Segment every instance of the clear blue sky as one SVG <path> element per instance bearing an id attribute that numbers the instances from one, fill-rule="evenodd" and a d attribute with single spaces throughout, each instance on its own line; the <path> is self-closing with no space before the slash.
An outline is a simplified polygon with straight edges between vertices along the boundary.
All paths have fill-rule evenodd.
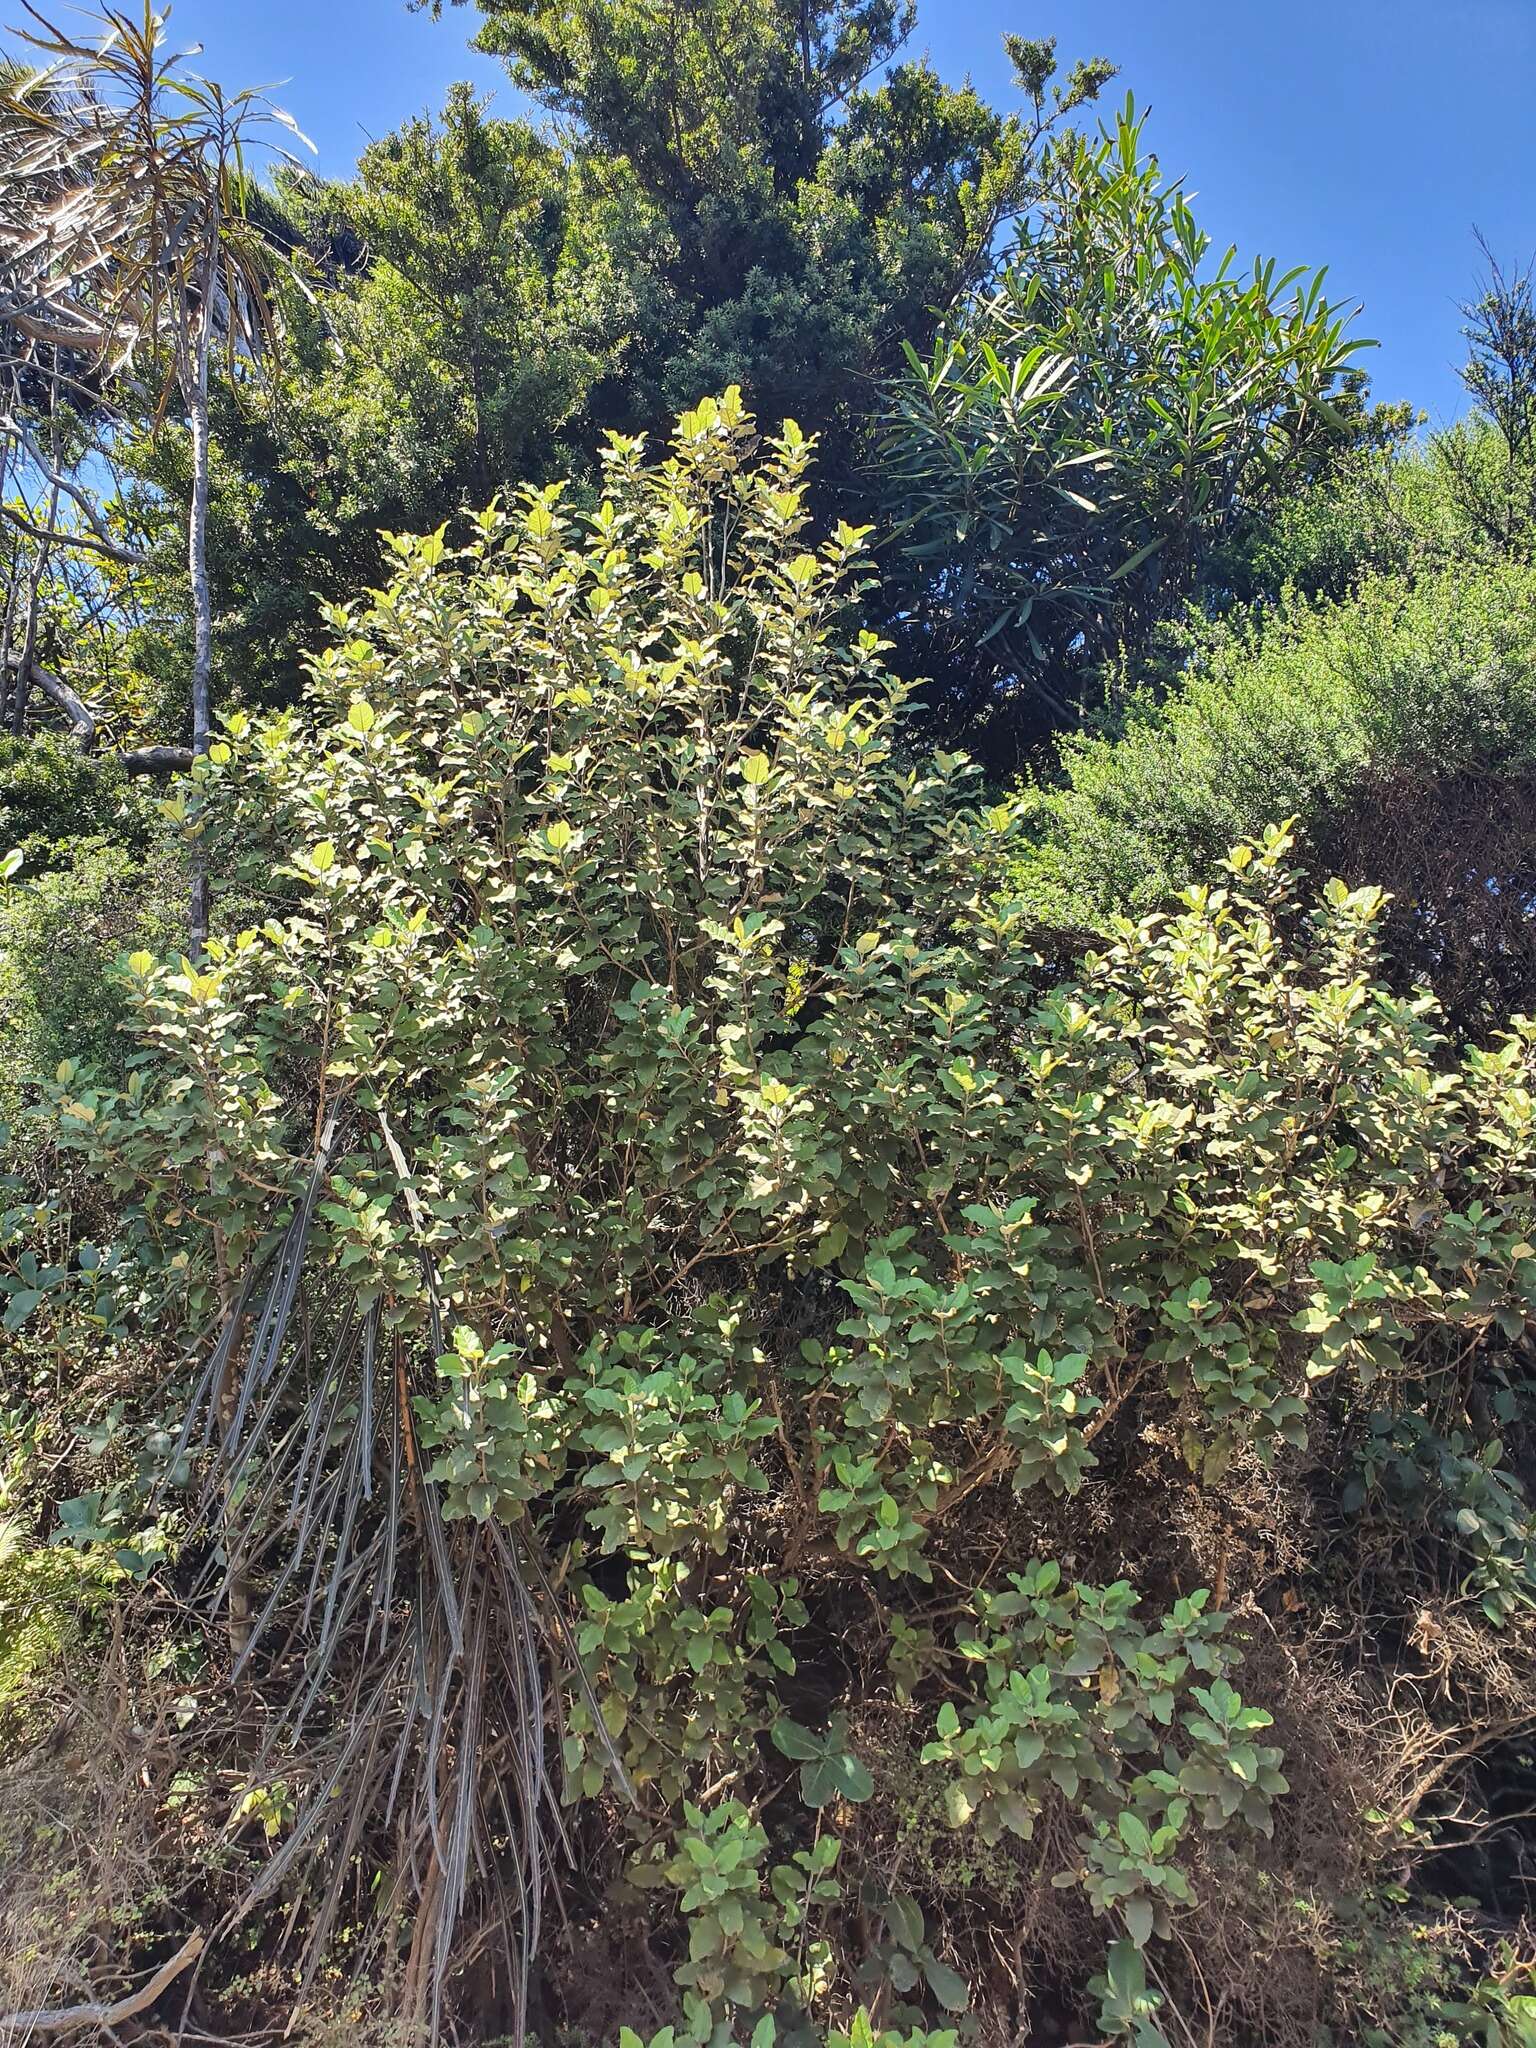
<path id="1" fill-rule="evenodd" d="M 968 75 L 987 96 L 1011 104 L 1001 33 L 1057 34 L 1062 55 L 1105 54 L 1123 67 L 1113 93 L 1129 87 L 1151 111 L 1150 137 L 1166 169 L 1184 174 L 1206 228 L 1244 253 L 1328 265 L 1335 294 L 1365 303 L 1361 328 L 1383 344 L 1365 358 L 1379 397 L 1408 397 L 1440 419 L 1459 411 L 1457 298 L 1467 296 L 1477 268 L 1473 223 L 1509 262 L 1536 254 L 1536 0 L 1023 0 L 921 0 L 917 39 L 946 78 Z M 394 0 L 175 0 L 172 34 L 206 46 L 198 67 L 230 86 L 291 80 L 276 96 L 316 141 L 322 171 L 345 173 L 367 136 L 382 134 L 408 114 L 438 104 L 451 80 L 469 76 L 512 112 L 515 100 L 499 66 L 467 50 L 474 9 L 449 8 L 437 24 Z"/>

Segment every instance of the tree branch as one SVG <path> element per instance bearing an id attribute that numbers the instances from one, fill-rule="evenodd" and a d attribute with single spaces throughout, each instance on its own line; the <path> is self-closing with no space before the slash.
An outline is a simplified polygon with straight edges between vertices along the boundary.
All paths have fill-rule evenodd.
<path id="1" fill-rule="evenodd" d="M 145 567 L 149 559 L 147 555 L 91 533 L 65 531 L 38 526 L 14 507 L 3 507 L 4 517 L 22 532 L 35 539 L 68 547 L 88 549 L 124 566 Z"/>
<path id="2" fill-rule="evenodd" d="M 112 2003 L 90 2002 L 50 2011 L 46 2009 L 0 2014 L 0 2034 L 20 2036 L 32 2032 L 61 2032 L 88 2026 L 111 2027 L 140 2013 L 153 2004 L 170 1983 L 202 1953 L 205 1938 L 197 1932 L 138 1990 Z"/>
<path id="3" fill-rule="evenodd" d="M 112 338 L 111 331 L 97 323 L 74 328 L 53 322 L 22 309 L 7 305 L 3 314 L 5 323 L 13 326 L 30 340 L 39 344 L 82 353 L 90 352 L 105 353 Z"/>
<path id="4" fill-rule="evenodd" d="M 126 773 L 153 775 L 190 769 L 194 757 L 191 748 L 167 745 L 156 745 L 122 752 L 118 758 Z"/>
<path id="5" fill-rule="evenodd" d="M 84 750 L 89 750 L 97 736 L 97 719 L 85 702 L 59 677 L 33 658 L 26 661 L 23 650 L 12 650 L 8 656 L 8 665 L 19 671 L 24 669 L 27 677 L 42 693 L 72 720 L 71 735 Z"/>
<path id="6" fill-rule="evenodd" d="M 79 509 L 88 522 L 102 552 L 131 566 L 141 565 L 147 557 L 114 541 L 104 522 L 100 509 L 89 493 L 57 467 L 43 452 L 21 421 L 12 414 L 0 420 L 0 431 L 12 437 L 53 488 L 66 494 Z M 69 545 L 93 545 L 85 537 L 46 531 L 31 525 L 18 513 L 11 511 L 9 516 L 36 537 L 59 541 Z M 118 481 L 116 465 L 106 456 L 114 481 Z M 106 453 L 93 442 L 91 452 L 99 456 Z"/>
<path id="7" fill-rule="evenodd" d="M 44 667 L 34 658 L 26 665 L 29 679 L 42 693 L 71 719 L 71 736 L 85 752 L 91 751 L 98 736 L 98 723 L 95 713 L 59 676 Z M 116 757 L 126 773 L 133 775 L 160 775 L 190 769 L 194 757 L 191 748 L 171 745 L 152 745 L 141 748 L 122 751 Z M 20 670 L 23 665 L 21 650 L 11 650 L 5 658 L 12 669 Z"/>

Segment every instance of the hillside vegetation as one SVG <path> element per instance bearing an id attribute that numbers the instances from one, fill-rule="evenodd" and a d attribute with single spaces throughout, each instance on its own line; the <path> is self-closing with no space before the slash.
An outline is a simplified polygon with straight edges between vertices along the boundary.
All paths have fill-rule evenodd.
<path id="1" fill-rule="evenodd" d="M 1443 434 L 1369 393 L 1352 318 L 1315 275 L 1212 251 L 1132 99 L 1100 116 L 1114 66 L 1011 35 L 1012 113 L 906 59 L 901 6 L 478 0 L 480 46 L 503 57 L 537 118 L 498 120 L 461 88 L 326 184 L 280 153 L 276 110 L 193 78 L 149 15 L 27 26 L 0 101 L 0 2033 L 7 2040 L 683 2048 L 1529 2048 L 1536 2042 L 1536 949 L 1536 308 L 1530 276 L 1489 265 L 1466 311 L 1468 416 Z"/>

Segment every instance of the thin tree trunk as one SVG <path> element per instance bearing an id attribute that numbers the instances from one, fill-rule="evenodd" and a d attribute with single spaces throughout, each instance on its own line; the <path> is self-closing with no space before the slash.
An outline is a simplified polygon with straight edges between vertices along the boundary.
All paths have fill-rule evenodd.
<path id="1" fill-rule="evenodd" d="M 209 436 L 208 379 L 211 342 L 213 253 L 217 248 L 217 223 L 210 232 L 210 256 L 193 355 L 188 402 L 192 459 L 192 489 L 188 531 L 188 561 L 194 620 L 194 654 L 192 676 L 192 755 L 206 755 L 210 742 L 210 706 L 212 643 L 211 599 L 207 563 L 207 521 L 209 486 Z M 190 949 L 194 960 L 202 960 L 209 929 L 209 881 L 205 850 L 200 839 L 193 842 L 189 924 Z"/>
<path id="2" fill-rule="evenodd" d="M 3 610 L 0 614 L 0 733 L 7 728 L 9 721 L 12 667 L 11 648 L 16 597 L 18 593 L 17 577 L 13 574 L 7 581 L 3 596 Z"/>
<path id="3" fill-rule="evenodd" d="M 24 735 L 29 688 L 33 673 L 42 588 L 47 573 L 50 555 L 50 543 L 43 539 L 35 550 L 30 567 L 21 656 L 16 668 L 14 692 L 11 706 L 12 728 L 17 738 Z M 59 371 L 55 363 L 51 381 L 49 417 L 49 467 L 52 481 L 44 527 L 51 531 L 56 527 L 60 494 L 59 425 Z"/>
<path id="4" fill-rule="evenodd" d="M 407 2031 L 407 2040 L 419 2040 L 426 2031 L 434 1973 L 434 1953 L 444 1898 L 444 1873 L 434 1842 L 429 1838 L 427 1849 L 429 1865 L 418 1899 L 397 2013 Z"/>
<path id="5" fill-rule="evenodd" d="M 3 594 L 3 607 L 0 611 L 0 733 L 5 730 L 9 717 L 10 695 L 10 657 L 21 545 L 18 539 L 14 544 Z M 0 501 L 3 501 L 9 470 L 11 445 L 9 440 L 0 440 Z"/>
<path id="6" fill-rule="evenodd" d="M 86 752 L 94 746 L 97 733 L 97 719 L 90 707 L 59 677 L 35 658 L 25 663 L 25 680 L 27 684 L 35 683 L 47 698 L 71 719 L 71 737 Z M 6 652 L 0 659 L 0 674 L 13 671 L 20 675 L 25 658 L 24 651 Z"/>
<path id="7" fill-rule="evenodd" d="M 42 542 L 34 557 L 29 576 L 27 604 L 21 653 L 16 665 L 16 678 L 12 709 L 12 730 L 18 738 L 24 734 L 30 682 L 33 677 L 42 586 L 47 571 L 50 549 L 48 542 Z M 56 483 L 51 494 L 48 524 L 51 528 L 56 520 L 59 491 Z"/>

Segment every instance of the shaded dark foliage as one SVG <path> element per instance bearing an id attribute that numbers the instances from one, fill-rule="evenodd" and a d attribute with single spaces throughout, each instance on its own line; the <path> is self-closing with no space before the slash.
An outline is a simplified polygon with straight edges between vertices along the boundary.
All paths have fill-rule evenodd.
<path id="1" fill-rule="evenodd" d="M 1405 989 L 1416 983 L 1432 986 L 1457 1030 L 1471 1039 L 1486 1034 L 1502 1016 L 1536 1010 L 1536 777 L 1460 774 L 1433 780 L 1366 774 L 1354 799 L 1320 823 L 1310 861 L 1318 871 L 1340 874 L 1354 884 L 1374 880 L 1391 892 L 1393 900 L 1385 921 L 1392 975 Z"/>

